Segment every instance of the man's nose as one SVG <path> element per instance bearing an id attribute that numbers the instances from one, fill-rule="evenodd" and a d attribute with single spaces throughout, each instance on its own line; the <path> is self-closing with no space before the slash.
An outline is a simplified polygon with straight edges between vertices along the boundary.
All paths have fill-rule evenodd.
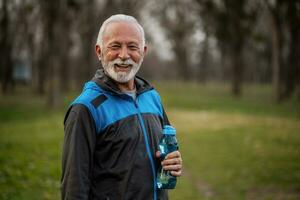
<path id="1" fill-rule="evenodd" d="M 122 47 L 120 53 L 119 54 L 119 58 L 122 60 L 126 60 L 130 58 L 130 56 L 129 56 L 127 47 Z"/>

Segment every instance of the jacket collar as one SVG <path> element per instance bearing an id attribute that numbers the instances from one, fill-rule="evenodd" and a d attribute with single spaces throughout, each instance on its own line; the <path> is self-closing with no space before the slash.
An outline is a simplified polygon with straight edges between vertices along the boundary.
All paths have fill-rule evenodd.
<path id="1" fill-rule="evenodd" d="M 107 76 L 104 71 L 103 69 L 98 69 L 95 74 L 91 81 L 95 82 L 96 84 L 104 90 L 108 92 L 113 93 L 118 95 L 122 95 L 124 94 L 117 86 L 117 85 L 114 80 Z M 153 87 L 145 80 L 137 76 L 136 75 L 134 79 L 135 83 L 137 92 L 137 96 L 138 95 L 149 90 L 153 89 Z"/>

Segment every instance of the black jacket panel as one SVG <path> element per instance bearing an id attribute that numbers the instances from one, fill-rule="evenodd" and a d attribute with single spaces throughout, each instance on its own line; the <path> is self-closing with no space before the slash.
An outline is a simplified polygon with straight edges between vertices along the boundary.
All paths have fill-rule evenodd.
<path id="1" fill-rule="evenodd" d="M 96 141 L 96 137 L 93 119 L 86 108 L 82 105 L 77 105 L 72 107 L 68 113 L 68 116 L 65 123 L 65 135 L 63 148 L 62 163 L 62 199 L 75 200 L 79 199 L 84 200 L 89 200 L 90 186 L 91 185 L 90 178 L 91 168 L 93 164 L 93 155 L 95 147 Z"/>

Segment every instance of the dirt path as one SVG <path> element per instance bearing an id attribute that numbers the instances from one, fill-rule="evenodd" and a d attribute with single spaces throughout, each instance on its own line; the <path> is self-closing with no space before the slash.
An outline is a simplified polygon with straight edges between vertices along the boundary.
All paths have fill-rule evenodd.
<path id="1" fill-rule="evenodd" d="M 192 180 L 191 181 L 195 187 L 199 195 L 205 197 L 205 199 L 213 199 L 214 196 L 215 198 L 216 193 L 211 186 L 204 181 L 194 176 L 193 176 L 185 167 L 183 175 L 184 176 L 190 180 Z"/>

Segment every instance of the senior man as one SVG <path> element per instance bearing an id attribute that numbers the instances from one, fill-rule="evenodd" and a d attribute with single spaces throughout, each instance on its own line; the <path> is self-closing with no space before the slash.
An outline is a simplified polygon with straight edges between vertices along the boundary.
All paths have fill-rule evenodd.
<path id="1" fill-rule="evenodd" d="M 158 146 L 161 136 L 162 126 L 170 124 L 164 110 L 158 92 L 145 80 L 136 76 L 147 50 L 143 27 L 131 16 L 118 14 L 110 17 L 101 26 L 95 48 L 98 57 L 102 64 L 103 69 L 98 69 L 93 79 L 85 84 L 83 91 L 71 104 L 64 121 L 65 129 L 62 162 L 62 199 L 75 200 L 127 200 L 131 199 L 144 200 L 168 199 L 167 191 L 156 189 L 156 171 L 160 164 L 173 175 L 179 177 L 182 172 L 182 160 L 179 151 L 172 152 L 161 162 L 159 158 Z"/>

